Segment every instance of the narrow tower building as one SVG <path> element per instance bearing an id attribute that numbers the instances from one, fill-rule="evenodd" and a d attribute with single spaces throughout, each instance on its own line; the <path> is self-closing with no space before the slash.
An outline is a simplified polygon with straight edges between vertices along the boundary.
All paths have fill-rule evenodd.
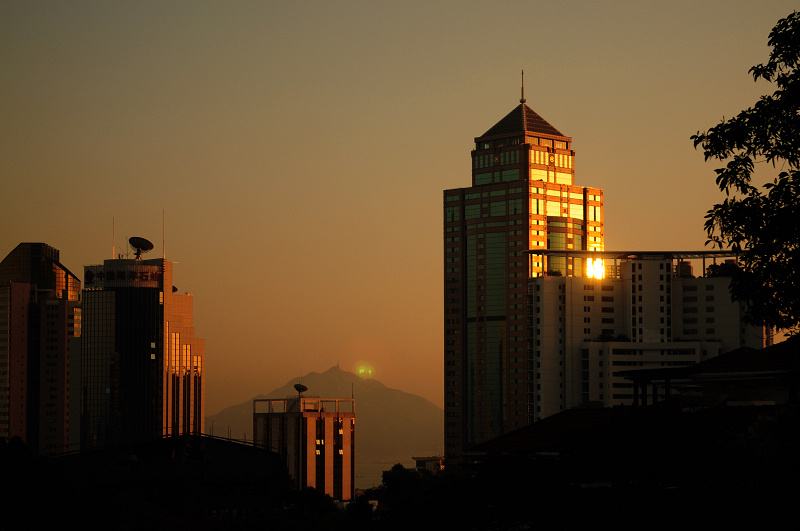
<path id="1" fill-rule="evenodd" d="M 530 249 L 603 250 L 603 190 L 575 185 L 575 154 L 571 139 L 525 104 L 524 91 L 520 104 L 476 140 L 471 155 L 472 186 L 443 191 L 444 245 L 445 452 L 450 458 L 467 451 L 470 447 L 532 422 L 534 415 L 534 361 L 530 354 L 531 329 L 527 326 L 528 278 L 545 273 L 569 276 L 593 275 L 593 264 L 582 257 L 567 258 L 556 256 L 546 262 L 540 257 L 529 258 Z"/>
<path id="2" fill-rule="evenodd" d="M 52 455 L 78 449 L 78 435 L 78 399 L 70 400 L 70 395 L 77 387 L 80 357 L 79 344 L 81 332 L 80 280 L 60 263 L 58 250 L 43 243 L 21 243 L 0 262 L 0 440 L 20 437 L 33 452 Z"/>
<path id="3" fill-rule="evenodd" d="M 355 461 L 355 399 L 330 399 L 301 396 L 306 387 L 298 384 L 299 397 L 280 399 L 256 399 L 253 404 L 253 423 L 254 445 L 279 453 L 284 460 L 296 489 L 311 487 L 341 501 L 354 499 Z"/>

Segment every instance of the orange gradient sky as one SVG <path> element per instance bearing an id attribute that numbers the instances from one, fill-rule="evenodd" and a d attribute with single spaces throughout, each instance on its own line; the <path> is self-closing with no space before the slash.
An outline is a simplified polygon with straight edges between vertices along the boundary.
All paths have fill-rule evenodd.
<path id="1" fill-rule="evenodd" d="M 692 146 L 689 136 L 739 112 L 773 87 L 753 81 L 747 69 L 768 59 L 767 35 L 776 22 L 797 7 L 788 1 L 546 2 L 511 2 L 131 2 L 7 1 L 0 9 L 0 255 L 4 256 L 22 241 L 41 241 L 60 249 L 62 262 L 82 279 L 84 266 L 112 257 L 112 219 L 118 248 L 131 236 L 144 236 L 155 243 L 154 258 L 162 254 L 162 211 L 166 220 L 166 256 L 174 262 L 177 289 L 195 294 L 195 332 L 206 340 L 207 414 L 268 391 L 306 372 L 369 364 L 378 380 L 442 405 L 442 189 L 469 186 L 472 142 L 519 103 L 520 69 L 525 70 L 527 104 L 574 141 L 577 184 L 605 189 L 606 249 L 699 249 L 704 245 L 703 215 L 721 196 L 715 187 L 713 169 Z"/>

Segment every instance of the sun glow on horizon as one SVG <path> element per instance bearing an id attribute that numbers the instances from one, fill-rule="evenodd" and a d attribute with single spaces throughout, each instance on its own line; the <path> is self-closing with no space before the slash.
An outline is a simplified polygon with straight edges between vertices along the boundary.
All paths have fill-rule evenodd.
<path id="1" fill-rule="evenodd" d="M 363 379 L 373 378 L 374 374 L 374 368 L 370 365 L 366 363 L 358 363 L 355 370 L 356 375 Z"/>

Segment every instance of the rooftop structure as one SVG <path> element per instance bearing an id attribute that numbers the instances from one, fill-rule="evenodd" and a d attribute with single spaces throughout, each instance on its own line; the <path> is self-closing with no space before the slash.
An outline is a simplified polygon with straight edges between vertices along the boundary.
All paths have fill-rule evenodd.
<path id="1" fill-rule="evenodd" d="M 306 388 L 299 383 L 298 397 L 281 399 L 258 399 L 253 401 L 253 423 L 254 445 L 277 452 L 282 456 L 296 488 L 312 487 L 329 495 L 337 501 L 353 500 L 355 492 L 355 399 L 334 399 L 302 396 Z"/>

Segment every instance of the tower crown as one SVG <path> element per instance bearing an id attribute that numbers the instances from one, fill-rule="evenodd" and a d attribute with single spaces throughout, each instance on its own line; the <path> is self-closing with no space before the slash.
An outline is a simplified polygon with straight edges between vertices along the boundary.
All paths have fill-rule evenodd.
<path id="1" fill-rule="evenodd" d="M 547 135 L 565 138 L 562 133 L 524 103 L 520 103 L 519 105 L 478 138 L 495 137 L 526 133 L 533 133 L 539 135 Z"/>

